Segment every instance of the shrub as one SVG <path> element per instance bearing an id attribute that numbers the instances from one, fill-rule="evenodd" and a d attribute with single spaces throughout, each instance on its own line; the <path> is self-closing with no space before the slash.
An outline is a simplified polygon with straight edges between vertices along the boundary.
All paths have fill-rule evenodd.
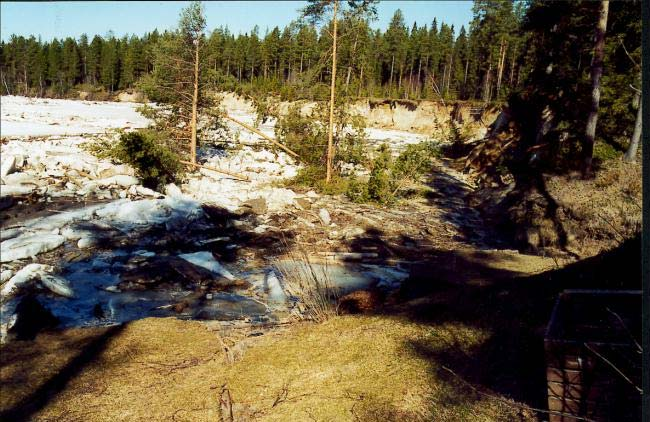
<path id="1" fill-rule="evenodd" d="M 423 174 L 429 170 L 431 165 L 431 157 L 440 157 L 440 152 L 439 147 L 432 142 L 425 142 L 421 143 L 408 145 L 402 153 L 396 158 L 393 170 L 394 177 L 415 181 Z"/>
<path id="2" fill-rule="evenodd" d="M 156 132 L 150 129 L 143 129 L 135 132 L 119 132 L 119 142 L 115 143 L 105 139 L 92 144 L 86 144 L 83 148 L 99 158 L 122 162 L 131 165 L 136 171 L 144 186 L 154 189 L 160 190 L 164 185 L 177 181 L 183 172 L 179 157 L 165 146 L 165 134 Z"/>
<path id="3" fill-rule="evenodd" d="M 310 116 L 302 116 L 299 105 L 295 105 L 290 108 L 285 116 L 281 117 L 276 125 L 276 138 L 299 155 L 304 167 L 290 183 L 313 188 L 324 194 L 339 194 L 346 193 L 348 182 L 340 176 L 341 163 L 364 164 L 368 161 L 365 153 L 366 147 L 365 120 L 358 116 L 353 116 L 346 112 L 340 103 L 335 110 L 335 135 L 334 139 L 335 153 L 332 179 L 329 183 L 325 183 L 326 171 L 325 167 L 327 150 L 329 111 L 326 103 L 319 103 Z"/>
<path id="4" fill-rule="evenodd" d="M 351 176 L 348 181 L 348 186 L 346 192 L 346 196 L 351 200 L 356 203 L 365 203 L 369 201 L 368 184 L 361 181 L 356 178 L 356 176 Z"/>
<path id="5" fill-rule="evenodd" d="M 594 145 L 593 156 L 595 160 L 602 162 L 614 159 L 621 157 L 622 153 L 616 150 L 611 144 L 603 142 L 596 142 Z"/>
<path id="6" fill-rule="evenodd" d="M 391 157 L 388 145 L 382 144 L 379 150 L 379 155 L 373 160 L 371 173 L 368 182 L 368 198 L 381 204 L 385 204 L 390 202 L 394 199 L 392 182 L 390 173 L 391 167 Z"/>
<path id="7" fill-rule="evenodd" d="M 164 140 L 165 134 L 146 129 L 134 132 L 125 133 L 120 136 L 119 148 L 118 153 L 116 158 L 125 163 L 129 164 L 134 167 L 138 176 L 142 179 L 143 185 L 151 188 L 158 189 L 169 183 L 175 182 L 178 178 L 182 169 L 179 157 L 164 145 Z"/>

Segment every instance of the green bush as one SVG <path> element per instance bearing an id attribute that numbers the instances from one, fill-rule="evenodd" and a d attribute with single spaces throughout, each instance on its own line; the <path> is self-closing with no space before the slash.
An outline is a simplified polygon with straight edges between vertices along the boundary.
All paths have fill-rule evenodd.
<path id="1" fill-rule="evenodd" d="M 369 180 L 368 181 L 368 198 L 380 204 L 385 204 L 390 203 L 394 199 L 393 190 L 393 181 L 391 175 L 391 166 L 392 168 L 390 149 L 387 144 L 384 144 L 380 147 L 378 156 L 373 161 Z"/>
<path id="2" fill-rule="evenodd" d="M 101 159 L 109 159 L 131 165 L 136 171 L 137 176 L 141 179 L 144 186 L 158 190 L 162 189 L 166 184 L 178 181 L 182 174 L 183 167 L 178 156 L 165 146 L 165 134 L 149 129 L 143 129 L 135 132 L 119 132 L 119 141 L 116 143 L 106 139 L 90 144 L 85 144 L 84 149 Z"/>
<path id="3" fill-rule="evenodd" d="M 594 147 L 593 156 L 595 160 L 602 162 L 622 157 L 622 152 L 617 151 L 614 146 L 608 143 L 604 142 L 595 142 Z"/>
<path id="4" fill-rule="evenodd" d="M 346 196 L 352 201 L 356 203 L 367 203 L 370 199 L 368 191 L 368 182 L 365 183 L 359 180 L 353 175 L 348 178 L 348 186 L 346 192 Z"/>
<path id="5" fill-rule="evenodd" d="M 439 147 L 432 142 L 423 142 L 421 143 L 408 145 L 402 153 L 396 158 L 393 168 L 393 176 L 397 179 L 404 179 L 412 181 L 416 181 L 419 177 L 427 172 L 431 166 L 431 157 L 440 157 L 440 152 Z"/>
<path id="6" fill-rule="evenodd" d="M 385 143 L 380 147 L 377 157 L 371 162 L 371 173 L 367 182 L 363 182 L 353 177 L 349 178 L 346 194 L 349 199 L 356 203 L 371 202 L 382 204 L 388 204 L 395 201 L 403 185 L 408 182 L 417 182 L 421 176 L 431 169 L 431 157 L 440 155 L 438 146 L 430 142 L 419 143 L 421 144 L 409 145 L 393 162 L 389 148 Z"/>
<path id="7" fill-rule="evenodd" d="M 125 133 L 120 136 L 119 147 L 116 156 L 117 159 L 134 167 L 139 178 L 141 178 L 143 185 L 155 189 L 160 189 L 165 185 L 177 181 L 182 170 L 182 166 L 179 157 L 165 146 L 164 140 L 165 134 L 156 132 L 151 130 L 144 129 L 139 131 Z"/>

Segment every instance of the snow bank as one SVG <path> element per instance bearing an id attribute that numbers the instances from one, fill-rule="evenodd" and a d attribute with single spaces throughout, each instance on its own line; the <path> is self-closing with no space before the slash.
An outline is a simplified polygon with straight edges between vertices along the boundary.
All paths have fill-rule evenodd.
<path id="1" fill-rule="evenodd" d="M 104 133 L 107 129 L 116 128 L 139 128 L 148 126 L 148 120 L 136 111 L 139 104 L 131 103 L 123 103 L 32 98 L 17 96 L 1 96 L 0 101 L 2 112 L 0 123 L 0 136 L 7 137 L 59 135 L 76 135 L 90 133 Z"/>
<path id="2" fill-rule="evenodd" d="M 55 249 L 62 245 L 65 241 L 65 237 L 60 235 L 39 233 L 31 235 L 28 234 L 4 241 L 0 245 L 0 262 L 9 262 L 36 256 L 41 253 Z"/>

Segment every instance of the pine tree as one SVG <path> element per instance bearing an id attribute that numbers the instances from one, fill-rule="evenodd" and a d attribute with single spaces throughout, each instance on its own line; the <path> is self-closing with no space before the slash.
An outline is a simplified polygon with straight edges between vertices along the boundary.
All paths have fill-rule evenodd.
<path id="1" fill-rule="evenodd" d="M 198 2 L 193 2 L 182 11 L 177 29 L 163 34 L 156 46 L 153 71 L 149 78 L 141 79 L 140 86 L 151 99 L 160 103 L 156 109 L 145 109 L 146 114 L 154 119 L 157 129 L 169 135 L 168 147 L 184 157 L 188 157 L 192 164 L 196 164 L 196 153 L 198 141 L 202 133 L 214 127 L 218 116 L 212 111 L 216 104 L 215 100 L 205 94 L 204 89 L 209 83 L 209 70 L 207 56 L 203 53 L 206 44 L 205 29 L 206 24 L 202 5 Z M 203 124 L 199 128 L 199 116 L 204 118 Z"/>

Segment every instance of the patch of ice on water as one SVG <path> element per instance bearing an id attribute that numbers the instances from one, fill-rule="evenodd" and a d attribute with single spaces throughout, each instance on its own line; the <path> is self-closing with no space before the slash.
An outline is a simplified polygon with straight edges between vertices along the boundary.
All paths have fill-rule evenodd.
<path id="1" fill-rule="evenodd" d="M 207 269 L 215 273 L 220 275 L 229 280 L 233 281 L 235 278 L 230 271 L 225 268 L 217 261 L 216 261 L 211 252 L 207 251 L 186 254 L 177 255 L 181 258 L 193 264 Z"/>

